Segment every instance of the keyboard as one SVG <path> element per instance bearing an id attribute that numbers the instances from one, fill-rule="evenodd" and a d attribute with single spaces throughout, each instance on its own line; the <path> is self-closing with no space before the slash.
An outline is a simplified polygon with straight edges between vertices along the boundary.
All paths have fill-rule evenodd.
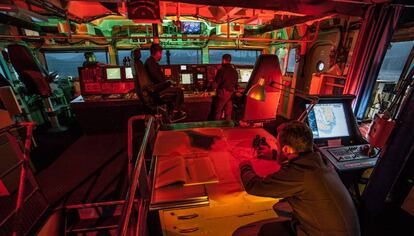
<path id="1" fill-rule="evenodd" d="M 349 161 L 365 159 L 370 158 L 370 157 L 362 153 L 361 150 L 362 147 L 366 146 L 366 144 L 362 144 L 364 145 L 345 146 L 341 147 L 329 148 L 328 151 L 338 162 L 345 162 Z"/>

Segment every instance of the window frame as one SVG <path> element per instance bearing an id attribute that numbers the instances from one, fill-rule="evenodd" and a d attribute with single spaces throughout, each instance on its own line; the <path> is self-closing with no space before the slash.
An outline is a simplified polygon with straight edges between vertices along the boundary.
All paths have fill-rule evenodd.
<path id="1" fill-rule="evenodd" d="M 106 61 L 105 63 L 109 65 L 110 63 L 110 57 L 108 48 L 92 48 L 84 49 L 86 48 L 78 49 L 80 48 L 75 49 L 63 48 L 45 48 L 40 51 L 42 55 L 44 58 L 45 65 L 44 65 L 46 69 L 50 72 L 50 70 L 46 56 L 47 53 L 79 53 L 92 52 L 96 53 L 99 52 L 103 52 L 105 53 Z M 77 78 L 79 75 L 77 71 L 77 73 Z"/>

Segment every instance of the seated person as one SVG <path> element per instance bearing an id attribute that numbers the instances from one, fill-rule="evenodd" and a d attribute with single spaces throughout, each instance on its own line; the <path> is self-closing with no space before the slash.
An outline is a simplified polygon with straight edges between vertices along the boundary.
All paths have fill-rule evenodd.
<path id="1" fill-rule="evenodd" d="M 83 63 L 83 67 L 91 67 L 100 66 L 104 66 L 104 64 L 97 61 L 96 56 L 93 52 L 86 52 L 84 53 L 85 61 Z"/>
<path id="2" fill-rule="evenodd" d="M 277 158 L 283 167 L 277 172 L 269 175 L 264 178 L 257 176 L 250 164 L 246 160 L 240 163 L 241 178 L 246 192 L 252 195 L 286 199 L 293 209 L 291 227 L 280 227 L 281 222 L 267 223 L 261 229 L 259 235 L 273 235 L 286 234 L 286 232 L 274 232 L 282 228 L 291 235 L 345 235 L 349 236 L 360 235 L 358 216 L 349 193 L 334 170 L 327 165 L 318 153 L 313 151 L 313 137 L 311 129 L 305 124 L 297 121 L 292 121 L 279 126 L 276 144 L 277 148 Z M 275 152 L 264 145 L 260 147 L 259 154 L 270 159 Z"/>
<path id="3" fill-rule="evenodd" d="M 232 120 L 233 102 L 232 103 L 233 92 L 237 91 L 238 85 L 238 74 L 236 68 L 231 63 L 231 54 L 224 54 L 222 57 L 222 64 L 221 68 L 217 72 L 215 79 L 215 83 L 217 87 L 217 95 L 216 99 L 214 119 L 216 120 L 220 120 L 224 110 L 225 115 L 225 119 L 229 121 Z"/>
<path id="4" fill-rule="evenodd" d="M 173 87 L 168 86 L 168 87 L 158 92 L 159 95 L 163 97 L 163 100 L 167 101 L 168 111 L 173 120 L 180 120 L 186 118 L 186 113 L 183 111 L 184 95 L 183 91 L 179 88 Z M 151 55 L 145 62 L 145 67 L 151 80 L 155 85 L 167 82 L 162 71 L 160 66 L 158 63 L 162 58 L 162 52 L 163 48 L 158 44 L 151 44 L 150 51 Z"/>

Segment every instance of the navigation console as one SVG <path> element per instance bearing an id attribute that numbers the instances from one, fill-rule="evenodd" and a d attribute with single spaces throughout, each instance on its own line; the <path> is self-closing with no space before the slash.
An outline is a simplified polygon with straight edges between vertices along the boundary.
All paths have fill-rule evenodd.
<path id="1" fill-rule="evenodd" d="M 376 164 L 378 151 L 377 149 L 372 153 L 369 152 L 369 144 L 362 136 L 357 125 L 356 120 L 353 114 L 351 106 L 354 96 L 344 95 L 346 96 L 324 96 L 320 97 L 319 103 L 315 105 L 308 115 L 308 122 L 314 137 L 314 141 L 322 155 L 330 161 L 335 166 L 337 170 L 342 171 L 367 168 L 372 167 Z M 306 108 L 310 104 L 305 104 Z"/>

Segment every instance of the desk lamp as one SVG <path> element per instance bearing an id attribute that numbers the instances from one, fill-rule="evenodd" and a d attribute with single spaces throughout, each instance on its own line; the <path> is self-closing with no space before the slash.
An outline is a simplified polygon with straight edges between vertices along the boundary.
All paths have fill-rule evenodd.
<path id="1" fill-rule="evenodd" d="M 310 104 L 297 120 L 301 122 L 304 122 L 308 114 L 313 108 L 318 101 L 318 97 L 309 95 L 297 89 L 290 88 L 290 87 L 286 88 L 284 84 L 276 82 L 271 82 L 270 87 L 280 90 L 280 91 L 289 93 L 302 98 L 311 102 Z M 266 99 L 265 84 L 265 80 L 264 78 L 260 78 L 256 84 L 255 84 L 248 90 L 247 95 L 248 96 L 253 99 L 261 101 L 265 101 Z M 275 85 L 281 85 L 276 87 Z"/>

